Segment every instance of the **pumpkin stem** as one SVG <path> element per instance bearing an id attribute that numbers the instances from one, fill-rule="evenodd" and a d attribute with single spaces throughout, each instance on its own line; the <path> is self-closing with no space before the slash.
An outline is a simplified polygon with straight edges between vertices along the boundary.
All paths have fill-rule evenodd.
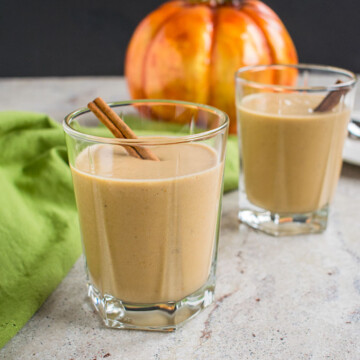
<path id="1" fill-rule="evenodd" d="M 237 7 L 244 1 L 242 0 L 188 0 L 188 3 L 193 4 L 199 4 L 204 3 L 202 4 L 207 4 L 212 7 L 215 7 L 221 5 L 225 5 L 229 4 L 234 6 Z"/>

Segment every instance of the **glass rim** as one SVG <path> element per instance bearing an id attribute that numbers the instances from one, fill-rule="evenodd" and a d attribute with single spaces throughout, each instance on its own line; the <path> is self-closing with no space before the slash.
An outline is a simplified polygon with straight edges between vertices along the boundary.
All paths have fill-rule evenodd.
<path id="1" fill-rule="evenodd" d="M 343 88 L 349 87 L 353 88 L 356 83 L 357 78 L 354 72 L 338 67 L 325 65 L 309 64 L 300 63 L 298 64 L 276 64 L 254 65 L 242 67 L 237 70 L 235 74 L 235 81 L 245 83 L 250 86 L 260 88 L 278 90 L 288 90 L 308 92 L 326 92 L 339 90 Z M 268 84 L 246 79 L 241 77 L 242 74 L 248 71 L 255 70 L 262 70 L 269 69 L 271 68 L 276 69 L 287 68 L 291 68 L 299 70 L 314 70 L 347 76 L 350 80 L 338 84 L 334 84 L 326 86 L 295 86 L 272 84 Z"/>
<path id="2" fill-rule="evenodd" d="M 138 99 L 136 100 L 130 100 L 110 102 L 105 102 L 112 108 L 116 107 L 127 106 L 134 104 L 171 105 L 181 105 L 192 108 L 203 109 L 216 114 L 223 120 L 222 124 L 215 128 L 194 134 L 178 136 L 172 136 L 168 135 L 164 136 L 160 136 L 155 134 L 152 136 L 143 137 L 136 139 L 127 139 L 102 137 L 88 134 L 78 131 L 71 127 L 70 122 L 77 117 L 92 111 L 87 107 L 80 108 L 66 115 L 62 123 L 63 128 L 66 134 L 70 135 L 71 137 L 91 142 L 107 144 L 128 145 L 166 145 L 178 143 L 185 143 L 197 140 L 204 140 L 212 137 L 228 127 L 230 122 L 229 117 L 226 113 L 214 107 L 203 104 L 177 100 L 153 99 Z"/>

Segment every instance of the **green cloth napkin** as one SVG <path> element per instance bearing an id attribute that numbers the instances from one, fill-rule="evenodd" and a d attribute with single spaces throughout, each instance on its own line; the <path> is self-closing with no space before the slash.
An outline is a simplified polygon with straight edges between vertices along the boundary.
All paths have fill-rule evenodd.
<path id="1" fill-rule="evenodd" d="M 76 207 L 74 199 L 71 175 L 67 161 L 67 155 L 62 127 L 44 115 L 31 113 L 11 112 L 1 112 L 0 117 L 0 228 L 0 348 L 16 334 L 62 280 L 81 253 L 81 247 Z"/>
<path id="2" fill-rule="evenodd" d="M 233 135 L 229 135 L 227 143 L 226 158 L 225 162 L 224 183 L 224 192 L 232 191 L 238 188 L 239 170 L 239 164 L 238 147 L 237 136 Z"/>
<path id="3" fill-rule="evenodd" d="M 61 126 L 45 115 L 25 112 L 0 112 L 0 237 L 0 348 L 20 330 L 62 280 L 81 253 L 81 246 L 77 215 L 70 170 L 68 164 L 64 135 Z M 238 174 L 238 161 L 236 137 L 229 137 L 225 175 L 225 191 L 236 189 Z"/>

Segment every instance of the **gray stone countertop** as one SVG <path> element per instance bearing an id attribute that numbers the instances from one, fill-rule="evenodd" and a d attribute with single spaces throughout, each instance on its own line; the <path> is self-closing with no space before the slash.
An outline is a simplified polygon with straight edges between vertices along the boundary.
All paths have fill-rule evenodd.
<path id="1" fill-rule="evenodd" d="M 331 209 L 328 229 L 323 234 L 315 235 L 277 238 L 266 236 L 237 223 L 237 191 L 224 195 L 217 274 L 216 302 L 174 333 L 162 333 L 106 329 L 87 300 L 82 258 L 77 262 L 64 280 L 27 324 L 0 352 L 0 359 L 63 359 L 67 360 L 120 359 L 310 359 L 355 360 L 360 357 L 360 167 L 344 164 L 338 188 Z M 123 78 L 117 77 L 87 78 L 0 79 L 0 110 L 29 110 L 45 112 L 60 121 L 66 113 L 86 104 L 88 100 L 100 95 L 107 100 L 126 100 L 128 96 Z"/>

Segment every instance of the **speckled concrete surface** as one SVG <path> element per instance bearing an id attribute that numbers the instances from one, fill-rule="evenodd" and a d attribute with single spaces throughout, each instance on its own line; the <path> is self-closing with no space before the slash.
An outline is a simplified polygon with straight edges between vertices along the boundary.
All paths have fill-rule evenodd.
<path id="1" fill-rule="evenodd" d="M 125 81 L 123 77 L 109 77 L 67 77 L 57 78 L 53 77 L 47 78 L 6 78 L 0 79 L 0 111 L 5 110 L 19 110 L 41 112 L 48 114 L 57 121 L 62 121 L 65 115 L 78 108 L 85 106 L 89 101 L 99 96 L 103 97 L 107 101 L 113 101 L 128 100 L 129 97 Z"/>
<path id="2" fill-rule="evenodd" d="M 171 334 L 107 329 L 102 324 L 86 298 L 85 278 L 83 270 L 83 261 L 79 260 L 61 284 L 29 322 L 0 352 L 0 359 L 82 360 L 117 359 L 285 359 L 316 359 L 355 360 L 360 358 L 360 167 L 345 165 L 330 214 L 329 226 L 326 232 L 320 235 L 274 238 L 256 232 L 238 224 L 236 216 L 237 208 L 237 192 L 226 194 L 224 198 L 217 278 L 216 302 L 197 317 L 176 332 Z"/>

